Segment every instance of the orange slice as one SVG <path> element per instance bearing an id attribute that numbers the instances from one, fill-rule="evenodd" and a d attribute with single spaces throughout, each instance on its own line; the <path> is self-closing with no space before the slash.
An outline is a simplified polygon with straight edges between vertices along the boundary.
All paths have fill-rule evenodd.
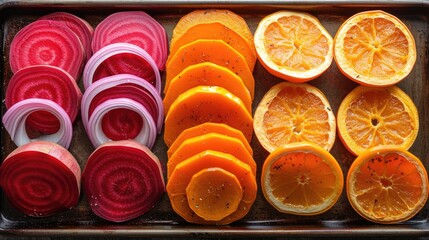
<path id="1" fill-rule="evenodd" d="M 174 211 L 181 216 L 187 221 L 193 223 L 211 225 L 225 225 L 241 219 L 248 213 L 256 198 L 257 190 L 256 180 L 251 171 L 250 167 L 246 164 L 240 161 L 231 155 L 219 152 L 208 150 L 191 157 L 177 165 L 170 178 L 166 187 L 168 195 Z M 232 174 L 239 180 L 243 192 L 237 210 L 222 219 L 218 221 L 213 221 L 205 220 L 193 211 L 189 205 L 187 193 L 186 189 L 189 185 L 193 176 L 202 170 L 211 168 L 220 168 Z M 219 208 L 218 211 L 228 210 L 225 204 L 223 208 Z M 201 204 L 213 204 L 206 201 L 202 201 Z M 206 189 L 204 197 L 210 190 Z M 209 206 L 204 206 L 204 208 L 209 208 Z M 202 185 L 207 186 L 207 183 Z"/>
<path id="2" fill-rule="evenodd" d="M 169 89 L 166 92 L 163 100 L 165 111 L 167 114 L 171 105 L 178 96 L 187 90 L 200 85 L 213 86 L 219 86 L 224 88 L 241 99 L 249 112 L 252 113 L 252 100 L 249 92 L 240 78 L 227 68 L 209 62 L 205 62 L 188 66 L 184 70 L 171 80 Z"/>
<path id="3" fill-rule="evenodd" d="M 215 39 L 222 40 L 225 42 L 237 51 L 242 54 L 245 59 L 248 66 L 252 72 L 256 61 L 256 51 L 252 41 L 250 46 L 248 43 L 242 36 L 232 29 L 219 22 L 210 22 L 208 23 L 203 23 L 197 24 L 189 28 L 184 34 L 179 37 L 173 36 L 170 43 L 170 57 L 174 55 L 177 50 L 182 46 L 192 42 L 199 39 Z M 170 58 L 166 61 L 168 62 Z"/>
<path id="4" fill-rule="evenodd" d="M 281 212 L 299 215 L 313 215 L 322 213 L 328 210 L 336 203 L 342 192 L 343 186 L 343 176 L 341 168 L 333 156 L 327 151 L 316 145 L 308 143 L 295 143 L 280 147 L 269 155 L 265 161 L 262 169 L 261 184 L 263 193 L 268 202 Z"/>
<path id="5" fill-rule="evenodd" d="M 310 85 L 285 82 L 281 82 L 270 89 L 265 95 L 257 107 L 254 116 L 254 128 L 255 134 L 261 144 L 268 152 L 272 152 L 279 147 L 286 144 L 296 142 L 311 142 L 319 145 L 329 151 L 334 144 L 336 128 L 335 117 L 328 101 L 320 90 Z"/>
<path id="6" fill-rule="evenodd" d="M 252 117 L 249 113 L 241 100 L 223 88 L 214 86 L 198 86 L 187 91 L 179 96 L 173 103 L 165 119 L 164 140 L 168 147 L 173 143 L 183 130 L 200 124 L 206 122 L 211 122 L 224 123 L 241 131 L 249 142 L 250 142 L 253 132 Z"/>
<path id="7" fill-rule="evenodd" d="M 337 32 L 334 41 L 334 58 L 341 72 L 350 79 L 361 84 L 371 86 L 385 86 L 392 85 L 404 79 L 411 72 L 416 60 L 416 48 L 414 39 L 412 34 L 404 23 L 394 16 L 385 12 L 378 10 L 358 13 L 344 22 Z"/>
<path id="8" fill-rule="evenodd" d="M 384 145 L 393 145 L 407 149 L 413 144 L 417 136 L 419 127 L 419 122 L 418 111 L 411 98 L 398 87 L 394 86 L 378 88 L 362 86 L 358 86 L 347 95 L 341 103 L 337 113 L 338 133 L 345 147 L 353 154 L 358 155 L 365 150 L 375 146 Z"/>
<path id="9" fill-rule="evenodd" d="M 251 71 L 242 55 L 222 40 L 210 40 L 200 39 L 185 45 L 179 48 L 171 59 L 166 65 L 166 80 L 164 93 L 168 92 L 170 81 L 187 67 L 191 65 L 203 62 L 210 62 L 227 68 L 240 77 L 248 90 L 253 100 L 254 92 L 254 79 Z"/>
<path id="10" fill-rule="evenodd" d="M 206 134 L 187 139 L 179 146 L 172 156 L 168 158 L 167 165 L 167 177 L 169 178 L 177 165 L 181 162 L 194 155 L 206 150 L 212 150 L 221 152 L 233 155 L 234 157 L 250 166 L 252 172 L 256 177 L 256 164 L 251 154 L 247 150 L 243 144 L 239 139 L 222 135 L 217 133 L 208 133 Z"/>
<path id="11" fill-rule="evenodd" d="M 393 146 L 379 146 L 366 151 L 360 154 L 351 166 L 348 173 L 346 182 L 347 196 L 352 206 L 361 216 L 370 221 L 378 223 L 389 224 L 401 222 L 408 220 L 418 213 L 425 206 L 428 196 L 428 177 L 424 166 L 418 158 L 404 149 Z"/>
<path id="12" fill-rule="evenodd" d="M 293 82 L 305 82 L 313 79 L 321 75 L 331 65 L 333 57 L 333 39 L 317 18 L 307 13 L 287 11 L 279 11 L 267 16 L 261 20 L 255 32 L 254 39 L 255 45 L 259 60 L 268 72 L 280 78 Z"/>
<path id="13" fill-rule="evenodd" d="M 177 148 L 181 146 L 184 141 L 188 139 L 210 133 L 217 133 L 226 136 L 232 137 L 240 140 L 250 154 L 253 156 L 253 152 L 252 148 L 242 132 L 236 129 L 231 127 L 226 124 L 220 123 L 206 122 L 189 128 L 185 130 L 180 134 L 169 148 L 167 152 L 168 158 L 172 158 L 171 157 L 177 149 Z"/>

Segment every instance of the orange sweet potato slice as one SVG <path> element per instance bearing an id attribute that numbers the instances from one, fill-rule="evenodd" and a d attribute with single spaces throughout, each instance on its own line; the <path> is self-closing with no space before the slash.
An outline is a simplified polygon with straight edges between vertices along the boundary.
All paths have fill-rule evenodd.
<path id="1" fill-rule="evenodd" d="M 240 77 L 248 90 L 253 100 L 255 81 L 253 77 L 252 72 L 249 68 L 243 56 L 230 46 L 221 40 L 212 40 L 200 39 L 185 45 L 179 48 L 171 59 L 166 65 L 166 80 L 164 93 L 168 92 L 170 81 L 187 67 L 191 65 L 203 62 L 211 62 L 227 68 Z"/>
<path id="2" fill-rule="evenodd" d="M 231 137 L 239 139 L 243 144 L 249 153 L 253 156 L 253 150 L 249 143 L 245 137 L 242 132 L 225 124 L 221 123 L 206 122 L 187 129 L 182 132 L 168 149 L 167 154 L 168 158 L 172 158 L 171 157 L 180 145 L 187 139 L 199 136 L 204 134 L 211 133 L 217 133 L 222 135 Z"/>
<path id="3" fill-rule="evenodd" d="M 250 166 L 252 172 L 256 177 L 256 164 L 253 158 L 249 153 L 243 144 L 239 139 L 232 137 L 225 136 L 217 133 L 208 133 L 203 135 L 198 136 L 185 140 L 168 160 L 167 165 L 167 177 L 170 177 L 175 168 L 179 163 L 196 154 L 203 151 L 208 150 L 212 150 L 230 154 Z"/>
<path id="4" fill-rule="evenodd" d="M 241 100 L 223 88 L 214 86 L 198 86 L 187 91 L 179 96 L 172 104 L 165 120 L 164 141 L 168 147 L 170 146 L 180 134 L 183 130 L 200 124 L 206 122 L 211 122 L 224 123 L 241 131 L 249 142 L 251 140 L 253 132 L 253 122 L 252 117 L 249 113 Z"/>
<path id="5" fill-rule="evenodd" d="M 249 112 L 251 114 L 252 104 L 252 100 L 249 92 L 240 78 L 227 68 L 208 62 L 187 66 L 184 70 L 171 80 L 169 89 L 167 90 L 163 101 L 165 112 L 167 113 L 171 105 L 178 96 L 187 90 L 194 87 L 202 85 L 211 86 L 219 86 L 224 88 L 241 99 Z"/>
<path id="6" fill-rule="evenodd" d="M 251 171 L 250 167 L 246 164 L 237 159 L 232 155 L 210 150 L 208 150 L 193 156 L 177 165 L 170 178 L 167 185 L 167 192 L 174 211 L 187 221 L 193 223 L 209 225 L 225 225 L 241 219 L 248 213 L 256 198 L 257 190 L 256 180 Z M 193 211 L 189 205 L 186 189 L 191 181 L 192 177 L 203 169 L 213 168 L 214 167 L 221 168 L 236 176 L 240 183 L 243 192 L 241 200 L 237 210 L 219 221 L 211 221 L 205 220 Z M 218 211 L 224 211 L 225 209 L 219 208 Z"/>
<path id="7" fill-rule="evenodd" d="M 248 66 L 251 71 L 253 71 L 256 60 L 256 51 L 253 42 L 249 45 L 249 43 L 240 35 L 232 29 L 226 26 L 220 22 L 211 22 L 209 23 L 200 23 L 195 25 L 191 27 L 182 35 L 177 37 L 173 36 L 171 40 L 170 47 L 170 57 L 182 46 L 189 43 L 199 39 L 215 39 L 222 40 L 240 53 L 245 59 Z M 167 62 L 171 59 L 169 58 Z"/>

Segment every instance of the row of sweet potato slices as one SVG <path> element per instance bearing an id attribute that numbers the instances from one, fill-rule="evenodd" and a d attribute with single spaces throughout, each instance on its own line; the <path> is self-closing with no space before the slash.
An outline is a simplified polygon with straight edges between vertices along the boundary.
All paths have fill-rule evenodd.
<path id="1" fill-rule="evenodd" d="M 168 152 L 167 173 L 168 178 L 167 191 L 174 211 L 189 222 L 201 224 L 228 224 L 244 217 L 247 213 L 255 200 L 257 191 L 256 177 L 256 164 L 253 158 L 253 152 L 249 144 L 253 133 L 252 105 L 255 83 L 252 73 L 256 60 L 256 53 L 253 41 L 253 36 L 244 19 L 228 10 L 195 10 L 180 19 L 174 29 L 170 45 L 170 53 L 166 66 L 165 96 L 163 101 L 166 114 L 164 134 L 164 141 L 169 148 Z"/>

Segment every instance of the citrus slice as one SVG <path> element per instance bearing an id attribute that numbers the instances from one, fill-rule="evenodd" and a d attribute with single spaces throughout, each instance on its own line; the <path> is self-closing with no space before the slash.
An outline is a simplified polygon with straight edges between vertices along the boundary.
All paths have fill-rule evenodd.
<path id="1" fill-rule="evenodd" d="M 272 152 L 280 146 L 290 143 L 303 141 L 312 142 L 321 146 L 329 151 L 334 144 L 336 128 L 335 117 L 328 101 L 321 91 L 315 87 L 304 83 L 299 84 L 297 83 L 281 82 L 273 87 L 267 92 L 258 105 L 255 111 L 254 120 L 254 128 L 255 134 L 261 144 L 268 152 Z"/>
<path id="2" fill-rule="evenodd" d="M 340 71 L 346 76 L 352 80 L 361 84 L 371 86 L 385 86 L 392 85 L 404 79 L 411 72 L 416 60 L 416 48 L 414 39 L 412 34 L 404 23 L 394 16 L 385 12 L 378 10 L 361 12 L 355 15 L 346 20 L 339 29 L 334 39 L 334 57 Z"/>
<path id="3" fill-rule="evenodd" d="M 168 112 L 171 105 L 178 96 L 187 90 L 200 85 L 213 86 L 219 86 L 224 88 L 241 99 L 249 112 L 252 113 L 252 100 L 250 94 L 240 77 L 239 77 L 227 68 L 208 62 L 204 62 L 196 64 L 187 67 L 170 81 L 170 86 L 166 93 L 163 101 L 165 112 Z"/>
<path id="4" fill-rule="evenodd" d="M 188 139 L 210 133 L 217 133 L 226 136 L 232 137 L 240 140 L 243 144 L 249 153 L 253 156 L 253 150 L 249 143 L 245 137 L 242 132 L 225 124 L 221 123 L 206 122 L 189 128 L 185 130 L 180 134 L 169 148 L 167 152 L 168 158 L 172 158 L 171 157 L 177 149 L 177 148 L 181 146 L 184 141 Z"/>
<path id="5" fill-rule="evenodd" d="M 428 196 L 428 177 L 425 168 L 419 159 L 408 151 L 404 149 L 393 146 L 380 146 L 368 150 L 359 155 L 350 168 L 347 176 L 346 185 L 347 196 L 352 206 L 361 216 L 370 221 L 378 223 L 389 224 L 401 222 L 408 220 L 418 213 L 425 206 Z"/>
<path id="6" fill-rule="evenodd" d="M 293 82 L 305 82 L 313 79 L 321 75 L 331 65 L 333 57 L 333 39 L 317 18 L 309 14 L 300 12 L 284 11 L 278 11 L 263 18 L 260 22 L 255 32 L 254 39 L 256 49 L 259 60 L 268 72 L 280 78 Z"/>
<path id="7" fill-rule="evenodd" d="M 198 86 L 187 91 L 179 96 L 172 104 L 165 120 L 164 139 L 167 146 L 170 146 L 180 134 L 185 129 L 207 122 L 211 122 L 224 123 L 241 131 L 249 142 L 250 141 L 253 133 L 252 118 L 241 100 L 223 88 L 214 86 Z"/>
<path id="8" fill-rule="evenodd" d="M 280 212 L 301 215 L 314 215 L 322 213 L 328 210 L 336 203 L 342 192 L 343 186 L 343 176 L 341 168 L 335 159 L 329 152 L 314 144 L 308 143 L 294 143 L 280 147 L 270 154 L 265 161 L 262 169 L 261 184 L 263 193 L 268 202 Z"/>
<path id="9" fill-rule="evenodd" d="M 337 115 L 338 131 L 340 138 L 347 149 L 353 154 L 358 155 L 365 150 L 375 146 L 384 145 L 393 145 L 407 149 L 413 144 L 417 136 L 419 127 L 419 118 L 417 109 L 410 97 L 398 87 L 394 86 L 379 88 L 362 86 L 358 86 L 346 96 L 340 105 Z"/>
<path id="10" fill-rule="evenodd" d="M 242 36 L 237 33 L 232 29 L 219 22 L 212 22 L 208 23 L 200 23 L 193 26 L 188 29 L 184 34 L 179 37 L 172 37 L 170 45 L 170 57 L 174 55 L 177 50 L 182 46 L 189 43 L 199 39 L 217 39 L 222 40 L 239 52 L 240 52 L 245 59 L 250 70 L 253 71 L 256 60 L 256 51 L 252 41 L 250 47 L 248 42 Z M 171 59 L 169 58 L 167 62 Z"/>

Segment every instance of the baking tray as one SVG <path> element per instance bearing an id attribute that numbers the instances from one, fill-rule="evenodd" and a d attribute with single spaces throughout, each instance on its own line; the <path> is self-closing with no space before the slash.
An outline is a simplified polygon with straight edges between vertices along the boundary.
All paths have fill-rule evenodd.
<path id="1" fill-rule="evenodd" d="M 420 130 L 416 141 L 410 150 L 423 161 L 425 167 L 429 169 L 428 149 L 429 131 L 429 79 L 428 74 L 429 60 L 429 0 L 411 1 L 328 1 L 324 0 L 312 1 L 171 1 L 164 0 L 154 1 L 73 1 L 39 1 L 0 1 L 1 41 L 1 96 L 3 102 L 5 89 L 12 74 L 10 69 L 8 56 L 10 43 L 16 32 L 27 24 L 41 16 L 56 11 L 66 11 L 77 15 L 85 19 L 94 27 L 104 18 L 113 12 L 129 10 L 144 10 L 162 23 L 170 39 L 174 27 L 181 16 L 195 9 L 210 8 L 222 8 L 229 9 L 244 17 L 253 33 L 259 21 L 265 16 L 277 10 L 285 9 L 305 11 L 316 16 L 333 36 L 343 21 L 358 11 L 378 9 L 388 11 L 403 20 L 413 33 L 417 47 L 417 62 L 410 75 L 398 85 L 411 97 L 419 110 Z M 226 226 L 202 226 L 187 223 L 172 210 L 166 193 L 155 208 L 143 216 L 124 223 L 110 223 L 99 218 L 92 213 L 83 193 L 77 207 L 71 210 L 46 218 L 35 218 L 25 216 L 13 208 L 3 194 L 0 197 L 0 234 L 26 236 L 97 236 L 122 237 L 129 236 L 152 237 L 202 237 L 247 236 L 255 237 L 280 236 L 423 236 L 429 235 L 428 204 L 413 218 L 405 223 L 392 225 L 382 225 L 370 223 L 356 214 L 349 204 L 344 192 L 333 208 L 323 214 L 315 216 L 298 216 L 279 213 L 265 200 L 259 188 L 257 198 L 249 213 L 241 220 Z M 321 89 L 328 98 L 335 113 L 341 101 L 357 84 L 349 80 L 341 74 L 333 61 L 327 72 L 317 79 L 308 83 Z M 93 149 L 83 129 L 81 121 L 77 121 L 74 126 L 74 136 L 70 149 L 83 170 L 87 158 Z M 281 80 L 269 74 L 258 62 L 254 71 L 256 90 L 253 106 L 255 108 L 266 91 Z M 343 146 L 338 137 L 331 152 L 335 156 L 341 166 L 345 176 L 354 158 Z M 257 180 L 259 186 L 261 166 L 268 153 L 262 148 L 254 136 L 251 144 L 254 150 L 254 158 L 258 165 Z M 1 130 L 1 150 L 2 160 L 16 147 L 2 125 Z M 152 151 L 166 164 L 166 147 L 160 134 Z M 1 109 L 2 117 L 6 109 L 3 103 Z"/>

